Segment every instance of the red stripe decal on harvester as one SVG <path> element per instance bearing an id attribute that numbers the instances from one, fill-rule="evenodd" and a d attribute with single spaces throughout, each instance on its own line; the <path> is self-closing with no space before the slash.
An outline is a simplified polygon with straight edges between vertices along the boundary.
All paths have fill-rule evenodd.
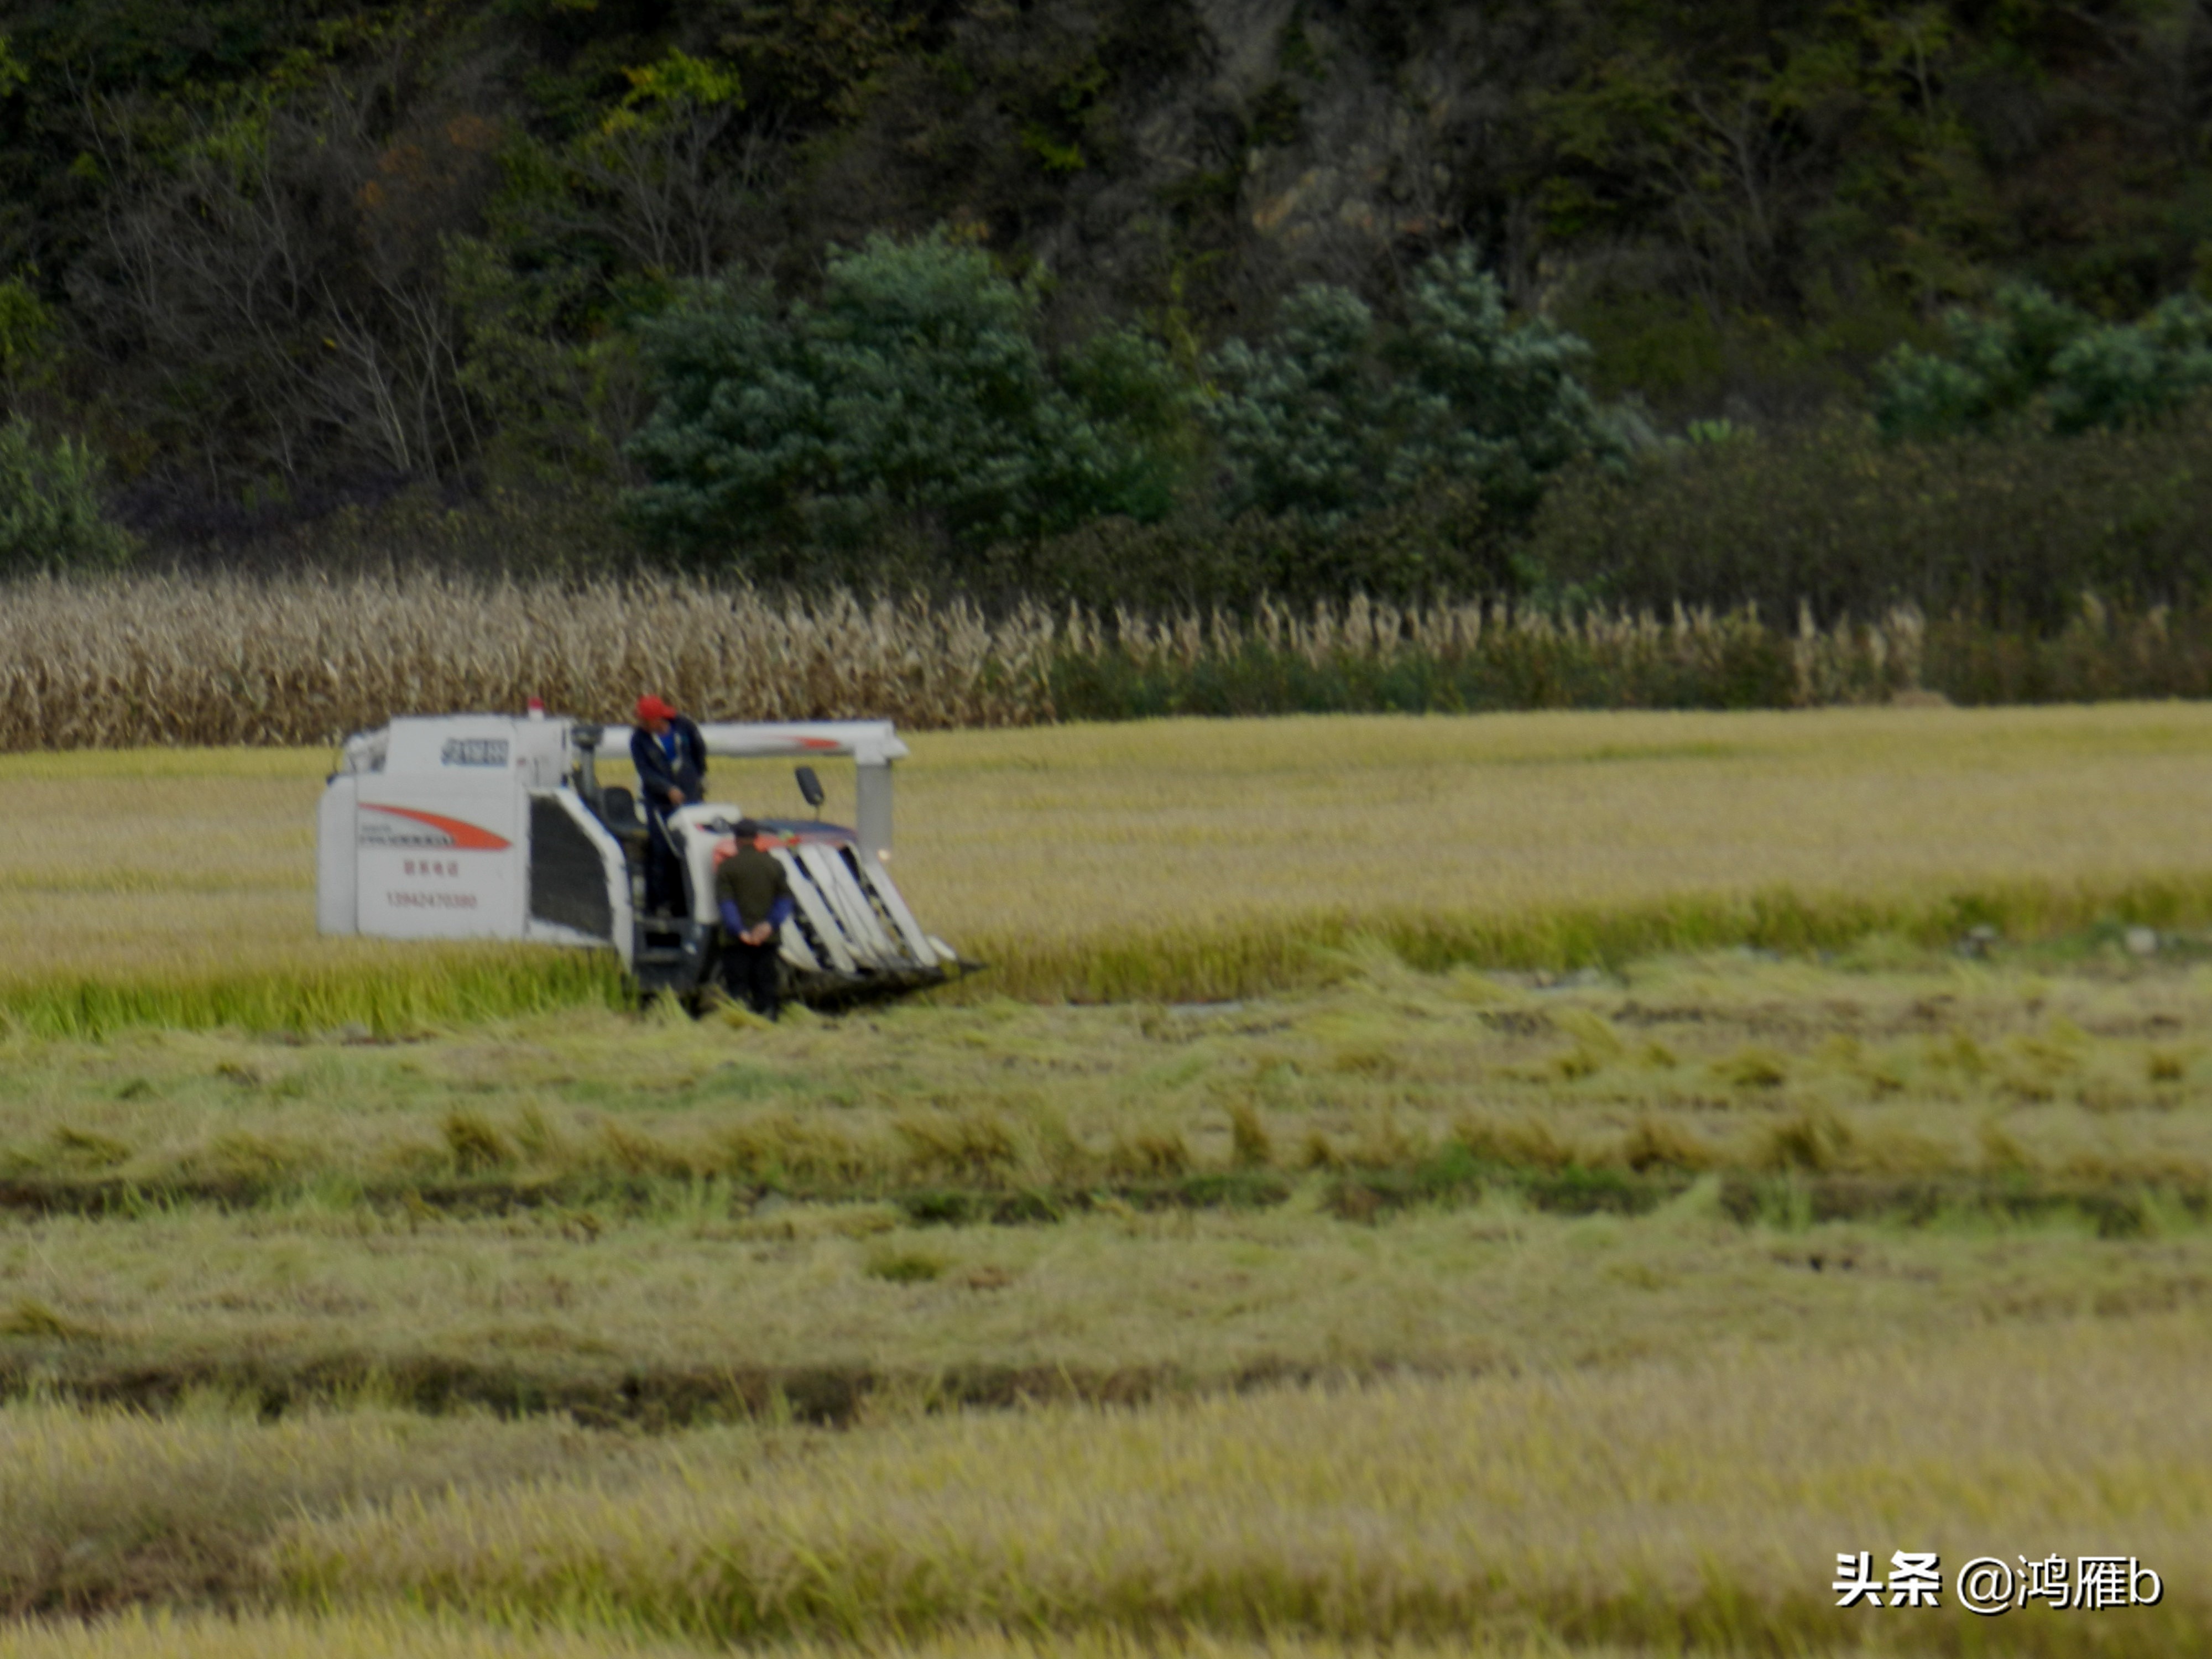
<path id="1" fill-rule="evenodd" d="M 465 850 L 505 850 L 512 845 L 508 840 L 477 826 L 445 816 L 396 806 L 362 803 L 363 808 L 409 819 L 436 830 L 449 836 L 454 848 Z"/>

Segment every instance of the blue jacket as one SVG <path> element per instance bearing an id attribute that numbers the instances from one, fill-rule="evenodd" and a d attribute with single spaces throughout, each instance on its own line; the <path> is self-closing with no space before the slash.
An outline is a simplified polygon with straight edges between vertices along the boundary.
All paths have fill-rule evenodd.
<path id="1" fill-rule="evenodd" d="M 703 801 L 707 756 L 702 735 L 696 723 L 680 714 L 670 720 L 671 732 L 678 738 L 677 751 L 672 760 L 663 745 L 663 739 L 640 726 L 631 732 L 630 754 L 637 773 L 641 807 L 651 817 L 660 817 L 672 809 L 667 793 L 672 787 L 682 791 L 685 805 Z"/>

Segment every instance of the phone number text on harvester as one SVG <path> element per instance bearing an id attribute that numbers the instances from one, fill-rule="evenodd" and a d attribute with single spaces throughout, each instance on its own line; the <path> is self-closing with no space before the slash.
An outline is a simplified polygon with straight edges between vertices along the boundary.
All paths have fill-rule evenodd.
<path id="1" fill-rule="evenodd" d="M 428 891 L 390 890 L 386 895 L 386 902 L 395 908 L 453 909 L 472 909 L 477 908 L 478 899 L 477 894 Z"/>

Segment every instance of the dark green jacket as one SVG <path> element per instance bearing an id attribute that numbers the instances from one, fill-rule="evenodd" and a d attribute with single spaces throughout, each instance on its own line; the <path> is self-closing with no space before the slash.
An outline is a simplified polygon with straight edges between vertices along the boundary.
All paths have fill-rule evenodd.
<path id="1" fill-rule="evenodd" d="M 717 868 L 714 882 L 717 907 L 726 928 L 734 933 L 744 931 L 765 921 L 779 927 L 790 916 L 793 903 L 785 868 L 775 857 L 753 844 L 742 845 Z M 730 927 L 730 908 L 733 904 L 741 925 Z"/>

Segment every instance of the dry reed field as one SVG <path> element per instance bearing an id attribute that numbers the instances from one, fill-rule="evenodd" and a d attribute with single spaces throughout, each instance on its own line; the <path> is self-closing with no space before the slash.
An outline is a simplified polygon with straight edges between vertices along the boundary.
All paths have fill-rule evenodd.
<path id="1" fill-rule="evenodd" d="M 917 735 L 899 779 L 899 879 L 929 927 L 994 967 L 974 993 L 1049 1000 L 1234 998 L 1329 976 L 1316 950 L 1372 934 L 1415 961 L 1561 968 L 1737 942 L 1791 949 L 1838 946 L 1875 930 L 1944 944 L 1977 921 L 2031 938 L 2117 916 L 2171 926 L 2212 921 L 2200 830 L 2212 807 L 2212 712 L 2176 703 L 2039 710 L 1863 709 L 1741 714 L 1585 714 L 1167 722 Z M 428 952 L 312 935 L 312 822 L 325 752 L 224 750 L 0 757 L 0 1006 L 46 1029 L 100 1030 L 118 1024 L 369 1024 L 378 1030 L 617 994 L 611 975 L 558 952 Z M 792 811 L 788 775 L 721 767 L 714 795 Z"/>

